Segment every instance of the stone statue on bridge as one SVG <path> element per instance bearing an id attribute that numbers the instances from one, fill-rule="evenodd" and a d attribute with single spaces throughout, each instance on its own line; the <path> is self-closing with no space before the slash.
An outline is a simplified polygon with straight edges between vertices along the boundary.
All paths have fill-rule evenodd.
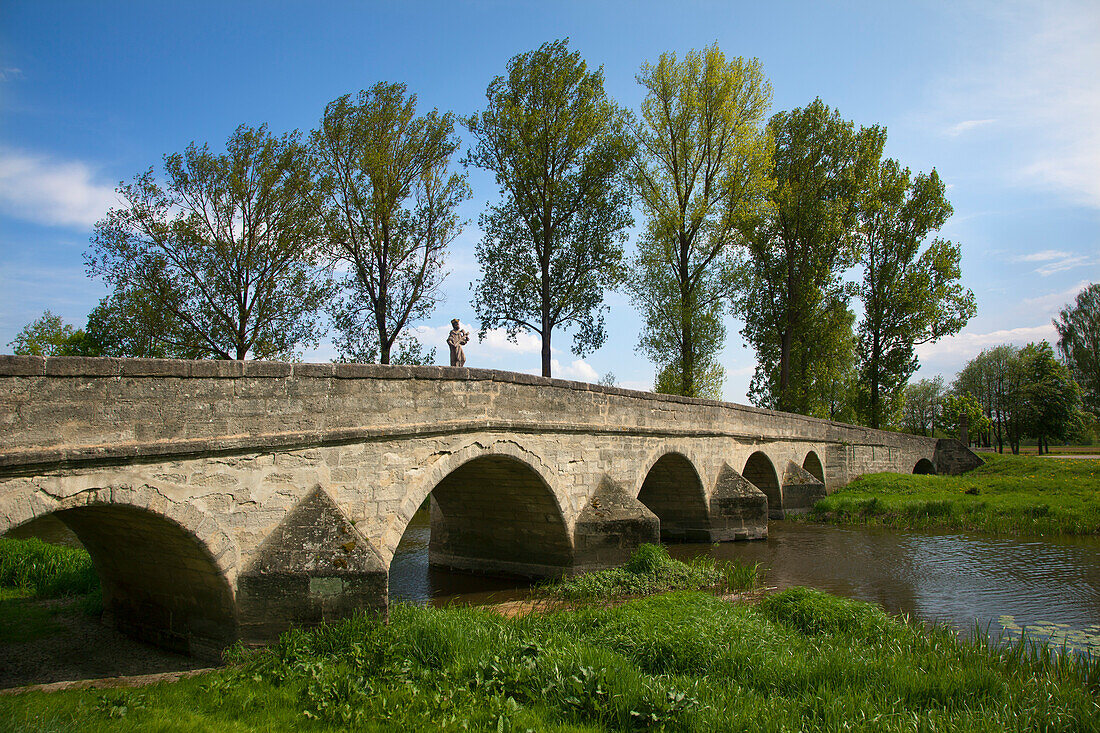
<path id="1" fill-rule="evenodd" d="M 448 336 L 447 341 L 450 351 L 450 366 L 464 367 L 465 359 L 464 351 L 462 347 L 469 342 L 470 332 L 460 329 L 460 322 L 458 318 L 451 320 L 452 330 Z"/>

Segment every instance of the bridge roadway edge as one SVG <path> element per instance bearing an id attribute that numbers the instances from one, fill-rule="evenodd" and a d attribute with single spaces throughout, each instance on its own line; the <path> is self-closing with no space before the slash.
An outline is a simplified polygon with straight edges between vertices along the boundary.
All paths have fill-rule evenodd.
<path id="1" fill-rule="evenodd" d="M 0 356 L 0 532 L 53 511 L 91 533 L 90 508 L 117 506 L 162 517 L 191 536 L 203 551 L 188 560 L 187 579 L 202 588 L 199 600 L 233 605 L 233 622 L 196 615 L 196 599 L 175 600 L 167 582 L 121 609 L 132 618 L 154 611 L 158 627 L 143 635 L 160 643 L 166 625 L 171 639 L 194 650 L 239 636 L 261 642 L 286 626 L 337 617 L 359 606 L 384 610 L 388 564 L 410 517 L 430 493 L 448 505 L 433 521 L 433 560 L 469 569 L 545 572 L 547 555 L 565 573 L 618 563 L 641 541 L 656 539 L 661 524 L 716 541 L 766 536 L 766 492 L 784 509 L 798 511 L 860 473 L 879 470 L 910 472 L 921 458 L 934 462 L 941 473 L 963 471 L 974 457 L 965 446 L 722 402 L 663 395 L 492 370 L 440 367 Z M 671 512 L 659 486 L 647 488 L 661 457 L 683 455 L 700 483 L 697 516 Z M 145 552 L 170 565 L 153 524 L 117 542 L 128 550 L 103 559 L 103 572 L 134 582 L 123 555 Z M 763 493 L 742 475 L 754 461 L 770 467 L 775 486 Z M 126 513 L 102 517 L 116 532 L 137 522 Z M 327 499 L 307 511 L 298 508 L 319 490 Z M 821 483 L 803 469 L 806 464 L 823 473 Z M 491 493 L 486 476 L 507 489 Z M 518 529 L 488 533 L 490 523 Z"/>

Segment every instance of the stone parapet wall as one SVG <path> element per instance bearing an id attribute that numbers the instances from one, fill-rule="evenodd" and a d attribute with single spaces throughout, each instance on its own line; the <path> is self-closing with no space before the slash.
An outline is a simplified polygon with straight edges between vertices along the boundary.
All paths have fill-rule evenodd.
<path id="1" fill-rule="evenodd" d="M 935 439 L 882 431 L 730 403 L 657 394 L 508 372 L 478 369 L 347 364 L 294 364 L 271 362 L 0 356 L 0 468 L 77 461 L 161 457 L 260 449 L 290 449 L 378 438 L 489 430 L 611 432 L 616 434 L 730 438 L 764 442 L 778 440 L 845 445 L 828 461 L 830 485 L 846 483 L 854 474 L 890 465 L 899 453 L 934 451 Z"/>

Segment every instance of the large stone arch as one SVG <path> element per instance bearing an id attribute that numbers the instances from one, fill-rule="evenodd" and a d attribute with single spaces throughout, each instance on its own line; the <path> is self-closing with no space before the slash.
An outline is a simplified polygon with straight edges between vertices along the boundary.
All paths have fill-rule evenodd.
<path id="1" fill-rule="evenodd" d="M 782 491 L 777 471 L 770 457 L 762 451 L 756 451 L 750 455 L 746 461 L 742 476 L 764 493 L 768 500 L 768 514 L 770 518 L 783 518 L 783 506 Z"/>
<path id="2" fill-rule="evenodd" d="M 417 508 L 431 495 L 432 528 L 429 554 L 430 564 L 468 571 L 536 576 L 552 576 L 566 573 L 573 563 L 573 544 L 559 494 L 553 487 L 554 476 L 537 457 L 510 440 L 490 443 L 474 443 L 436 462 L 402 504 L 402 518 L 393 541 L 390 557 Z"/>
<path id="3" fill-rule="evenodd" d="M 637 499 L 660 519 L 660 535 L 663 540 L 711 541 L 708 499 L 700 473 L 690 458 L 681 451 L 667 451 L 654 460 L 643 476 Z"/>
<path id="4" fill-rule="evenodd" d="M 802 463 L 802 468 L 824 485 L 825 483 L 825 466 L 815 450 L 809 450 Z"/>
<path id="5" fill-rule="evenodd" d="M 218 527 L 214 520 L 191 504 L 170 502 L 153 487 L 111 486 L 77 492 L 61 500 L 40 498 L 28 503 L 36 508 L 32 516 L 19 523 L 19 527 L 45 516 L 54 516 L 71 529 L 90 554 L 103 588 L 105 621 L 128 635 L 170 650 L 207 658 L 218 658 L 220 651 L 238 637 L 238 622 L 233 582 L 237 571 L 238 551 L 230 537 Z"/>

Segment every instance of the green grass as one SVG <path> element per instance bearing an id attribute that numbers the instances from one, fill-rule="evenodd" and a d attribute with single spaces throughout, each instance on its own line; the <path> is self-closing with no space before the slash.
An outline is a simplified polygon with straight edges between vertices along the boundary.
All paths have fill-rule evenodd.
<path id="1" fill-rule="evenodd" d="M 1100 460 L 1047 458 L 990 454 L 984 454 L 985 465 L 959 476 L 906 475 L 883 473 L 863 476 L 818 503 L 804 521 L 823 521 L 844 524 L 864 524 L 913 529 L 928 528 L 959 529 L 996 533 L 1035 535 L 1100 535 Z"/>
<path id="2" fill-rule="evenodd" d="M 99 580 L 90 556 L 85 550 L 52 545 L 37 539 L 16 539 L 0 538 L 0 587 L 32 590 L 38 597 L 49 598 L 70 595 L 80 595 L 92 593 L 99 588 Z"/>
<path id="3" fill-rule="evenodd" d="M 708 557 L 697 557 L 686 563 L 671 559 L 667 549 L 662 545 L 643 544 L 623 567 L 587 573 L 540 586 L 535 596 L 572 604 L 595 603 L 649 595 L 676 590 L 708 590 L 722 592 L 755 590 L 762 585 L 764 572 L 759 563 L 724 562 Z"/>
<path id="4" fill-rule="evenodd" d="M 365 730 L 609 731 L 614 730 L 756 731 L 1033 731 L 1100 731 L 1100 662 L 1046 652 L 1025 642 L 1001 650 L 963 640 L 949 631 L 908 625 L 873 606 L 795 587 L 752 606 L 731 604 L 709 594 L 684 592 L 654 596 L 617 605 L 505 618 L 480 609 L 394 606 L 387 625 L 365 615 L 310 631 L 291 631 L 266 651 L 234 653 L 235 665 L 208 675 L 135 690 L 29 693 L 0 699 L 0 730 L 296 731 Z"/>

